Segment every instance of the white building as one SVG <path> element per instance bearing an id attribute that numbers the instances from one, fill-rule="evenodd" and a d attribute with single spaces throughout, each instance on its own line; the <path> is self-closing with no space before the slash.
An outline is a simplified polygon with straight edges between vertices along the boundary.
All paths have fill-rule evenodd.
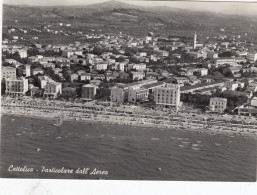
<path id="1" fill-rule="evenodd" d="M 251 106 L 257 107 L 257 97 L 254 97 L 251 101 Z"/>
<path id="2" fill-rule="evenodd" d="M 135 86 L 133 86 L 129 87 L 128 94 L 128 102 L 136 103 L 138 101 L 142 100 L 146 100 L 148 99 L 148 95 L 149 95 L 148 89 L 145 88 L 137 85 Z"/>
<path id="3" fill-rule="evenodd" d="M 240 85 L 236 82 L 227 82 L 223 84 L 225 85 L 224 86 L 229 90 L 236 90 L 239 86 Z"/>
<path id="4" fill-rule="evenodd" d="M 151 41 L 152 41 L 152 37 L 150 36 L 146 36 L 146 41 L 147 43 Z"/>
<path id="5" fill-rule="evenodd" d="M 173 79 L 179 84 L 183 84 L 188 83 L 191 81 L 186 77 L 173 77 Z"/>
<path id="6" fill-rule="evenodd" d="M 135 79 L 140 80 L 144 79 L 145 75 L 145 73 L 143 72 L 132 72 L 131 71 L 133 80 L 137 80 Z"/>
<path id="7" fill-rule="evenodd" d="M 253 62 L 257 61 L 257 53 L 250 53 L 247 55 L 247 59 L 251 62 Z"/>
<path id="8" fill-rule="evenodd" d="M 13 59 L 5 59 L 5 62 L 10 64 L 14 64 L 14 65 L 18 63 L 19 62 Z"/>
<path id="9" fill-rule="evenodd" d="M 85 74 L 81 74 L 80 76 L 80 80 L 83 81 L 89 80 L 90 82 L 91 78 L 91 74 L 83 73 Z"/>
<path id="10" fill-rule="evenodd" d="M 199 68 L 198 70 L 197 68 L 197 72 L 199 72 L 201 76 L 209 75 L 208 74 L 208 69 L 204 68 Z"/>
<path id="11" fill-rule="evenodd" d="M 44 93 L 44 97 L 56 98 L 60 96 L 59 95 L 63 94 L 62 93 L 62 84 L 58 82 L 51 82 L 47 84 L 46 83 Z"/>
<path id="12" fill-rule="evenodd" d="M 16 77 L 16 68 L 12 67 L 8 67 L 2 66 L 2 79 L 1 77 L 2 81 L 4 79 L 10 79 L 8 78 L 15 79 Z"/>
<path id="13" fill-rule="evenodd" d="M 106 70 L 108 65 L 106 64 L 108 63 L 97 63 L 99 64 L 95 64 L 94 68 L 96 69 L 94 70 Z"/>
<path id="14" fill-rule="evenodd" d="M 211 98 L 210 101 L 210 110 L 214 112 L 218 112 L 220 113 L 224 112 L 225 108 L 226 110 L 227 104 L 227 99 L 223 98 L 213 97 L 215 98 Z"/>
<path id="15" fill-rule="evenodd" d="M 14 78 L 14 79 L 12 78 L 6 79 L 6 88 L 5 92 L 7 95 L 16 96 L 20 96 L 25 95 L 25 94 L 28 90 L 28 79 L 27 79 L 23 77 L 21 78 Z"/>
<path id="16" fill-rule="evenodd" d="M 31 75 L 31 66 L 29 65 L 25 65 L 26 75 L 26 77 L 30 77 Z"/>
<path id="17" fill-rule="evenodd" d="M 40 68 L 36 68 L 32 70 L 32 74 L 35 75 L 40 74 L 44 74 L 44 70 Z"/>
<path id="18" fill-rule="evenodd" d="M 38 76 L 38 77 L 40 84 L 41 89 L 44 89 L 47 84 L 51 82 L 53 82 L 52 78 L 51 78 L 48 76 Z"/>
<path id="19" fill-rule="evenodd" d="M 116 87 L 118 86 L 114 87 L 111 89 L 111 93 L 110 98 L 112 102 L 116 102 L 117 103 L 122 104 L 126 101 L 128 93 L 124 88 L 120 87 Z"/>
<path id="20" fill-rule="evenodd" d="M 146 64 L 142 63 L 138 64 L 128 64 L 128 68 L 129 70 L 132 69 L 139 71 L 147 70 L 146 69 Z"/>
<path id="21" fill-rule="evenodd" d="M 223 65 L 228 64 L 232 66 L 236 64 L 235 58 L 218 58 L 216 59 L 215 60 L 215 64 L 218 65 Z"/>
<path id="22" fill-rule="evenodd" d="M 160 105 L 171 106 L 175 106 L 176 108 L 176 110 L 178 110 L 180 103 L 180 85 L 178 84 L 174 84 L 166 83 L 165 86 L 161 87 L 159 87 L 155 88 L 154 93 L 154 99 L 156 104 Z"/>
<path id="23" fill-rule="evenodd" d="M 22 50 L 17 50 L 17 51 L 19 54 L 21 58 L 27 58 L 27 50 L 21 49 Z"/>

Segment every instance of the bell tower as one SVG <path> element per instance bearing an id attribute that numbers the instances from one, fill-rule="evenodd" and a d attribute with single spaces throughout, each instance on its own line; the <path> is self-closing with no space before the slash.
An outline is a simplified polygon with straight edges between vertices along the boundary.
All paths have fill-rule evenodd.
<path id="1" fill-rule="evenodd" d="M 193 42 L 193 48 L 195 51 L 197 42 L 197 37 L 196 30 L 194 35 Z"/>

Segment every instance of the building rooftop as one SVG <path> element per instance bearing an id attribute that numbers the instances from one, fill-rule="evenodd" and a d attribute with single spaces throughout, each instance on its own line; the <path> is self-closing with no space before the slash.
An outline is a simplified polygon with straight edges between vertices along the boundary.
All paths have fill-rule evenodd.
<path id="1" fill-rule="evenodd" d="M 144 85 L 144 88 L 150 88 L 159 86 L 164 84 L 164 82 L 163 81 L 159 81 L 156 83 L 148 84 Z"/>
<path id="2" fill-rule="evenodd" d="M 86 84 L 81 87 L 83 87 L 92 88 L 97 86 L 90 84 Z"/>
<path id="3" fill-rule="evenodd" d="M 227 102 L 227 99 L 226 98 L 214 97 L 209 99 L 211 100 L 209 101 L 218 101 Z"/>

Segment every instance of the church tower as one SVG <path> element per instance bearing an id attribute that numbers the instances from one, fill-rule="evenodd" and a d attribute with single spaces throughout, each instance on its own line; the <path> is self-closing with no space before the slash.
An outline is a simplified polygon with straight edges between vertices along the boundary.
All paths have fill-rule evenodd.
<path id="1" fill-rule="evenodd" d="M 26 73 L 26 77 L 30 77 L 31 75 L 31 69 L 30 65 L 25 65 Z"/>
<path id="2" fill-rule="evenodd" d="M 195 30 L 195 32 L 193 42 L 193 49 L 195 50 L 196 49 L 197 41 L 197 35 Z"/>

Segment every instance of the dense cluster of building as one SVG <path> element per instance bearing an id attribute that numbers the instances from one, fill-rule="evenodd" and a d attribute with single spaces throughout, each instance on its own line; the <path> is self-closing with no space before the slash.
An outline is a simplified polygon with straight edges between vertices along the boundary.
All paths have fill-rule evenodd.
<path id="1" fill-rule="evenodd" d="M 78 98 L 89 101 L 94 100 L 96 96 L 103 88 L 103 83 L 113 83 L 109 88 L 109 100 L 118 104 L 130 103 L 134 104 L 147 101 L 151 101 L 158 105 L 173 107 L 178 111 L 181 105 L 180 94 L 195 94 L 212 95 L 218 91 L 236 91 L 240 88 L 240 92 L 248 97 L 250 104 L 241 105 L 241 113 L 245 113 L 247 108 L 251 113 L 255 113 L 256 104 L 257 80 L 253 78 L 245 78 L 242 74 L 247 73 L 253 74 L 257 73 L 257 52 L 248 50 L 249 43 L 233 37 L 228 41 L 216 38 L 220 41 L 203 44 L 197 43 L 197 34 L 195 33 L 191 42 L 184 42 L 178 38 L 168 38 L 155 36 L 151 32 L 145 38 L 136 38 L 121 34 L 117 36 L 107 35 L 87 36 L 99 39 L 93 43 L 83 43 L 77 42 L 66 45 L 42 45 L 36 42 L 33 49 L 29 46 L 14 44 L 12 40 L 4 40 L 2 48 L 4 57 L 14 53 L 19 54 L 19 58 L 28 60 L 26 64 L 22 64 L 19 60 L 11 58 L 4 58 L 2 69 L 2 81 L 5 87 L 5 94 L 11 96 L 22 96 L 27 95 L 54 99 L 59 97 L 70 98 Z M 223 112 L 227 107 L 228 99 L 219 97 L 211 97 L 209 107 L 212 112 Z M 229 79 L 225 77 L 217 79 L 209 73 L 211 69 L 216 70 L 221 67 L 224 75 L 228 72 L 232 75 Z M 219 53 L 233 51 L 237 56 L 219 57 Z M 46 73 L 48 69 L 58 76 L 58 81 Z M 48 51 L 52 51 L 61 55 L 47 56 L 43 55 Z M 28 55 L 28 50 L 37 50 L 38 55 Z M 190 58 L 193 62 L 184 62 L 180 60 L 186 56 Z M 67 83 L 74 84 L 79 83 L 82 85 L 66 86 Z M 201 63 L 197 63 L 198 59 L 202 59 Z M 11 28 L 10 33 L 16 29 Z M 17 36 L 12 38 L 17 41 Z M 170 71 L 177 68 L 176 72 Z"/>

